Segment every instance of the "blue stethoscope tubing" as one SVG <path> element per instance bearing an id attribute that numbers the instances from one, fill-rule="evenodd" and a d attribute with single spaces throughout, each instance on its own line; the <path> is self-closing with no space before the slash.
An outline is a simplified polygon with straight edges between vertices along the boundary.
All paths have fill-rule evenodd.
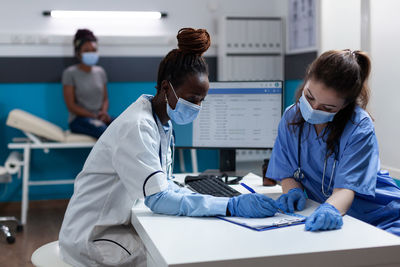
<path id="1" fill-rule="evenodd" d="M 329 190 L 331 186 L 335 171 L 337 160 L 337 152 L 335 152 L 335 158 L 333 163 L 332 170 L 327 190 L 325 191 L 324 185 L 325 175 L 327 163 L 327 157 L 325 157 L 324 164 L 322 179 L 321 184 L 321 190 L 323 194 L 326 198 L 330 196 Z M 298 144 L 298 167 L 296 171 L 294 172 L 293 177 L 297 180 L 302 180 L 306 177 L 305 176 L 301 169 L 301 137 L 304 125 L 300 125 L 299 127 Z"/>

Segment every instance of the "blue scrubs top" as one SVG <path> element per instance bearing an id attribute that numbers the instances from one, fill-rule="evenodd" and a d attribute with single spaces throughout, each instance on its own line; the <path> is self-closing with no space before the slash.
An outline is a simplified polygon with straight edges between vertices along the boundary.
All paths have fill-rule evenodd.
<path id="1" fill-rule="evenodd" d="M 380 171 L 379 150 L 372 120 L 366 111 L 357 106 L 351 120 L 347 123 L 340 139 L 339 152 L 328 157 L 324 181 L 324 192 L 331 194 L 334 188 L 345 188 L 355 191 L 355 198 L 351 207 L 347 213 L 354 217 L 396 234 L 400 236 L 400 190 L 388 173 Z M 303 128 L 301 138 L 301 169 L 304 174 L 304 179 L 298 180 L 303 186 L 309 198 L 320 203 L 325 202 L 327 198 L 322 192 L 322 181 L 324 162 L 328 147 L 322 137 L 323 131 L 318 137 L 313 125 L 305 122 Z M 277 138 L 274 145 L 267 172 L 266 177 L 277 180 L 294 177 L 294 173 L 298 167 L 298 141 L 299 127 L 288 126 L 288 122 L 292 122 L 299 105 L 292 105 L 284 113 L 279 125 Z M 329 190 L 328 190 L 335 158 L 337 159 L 336 166 Z"/>

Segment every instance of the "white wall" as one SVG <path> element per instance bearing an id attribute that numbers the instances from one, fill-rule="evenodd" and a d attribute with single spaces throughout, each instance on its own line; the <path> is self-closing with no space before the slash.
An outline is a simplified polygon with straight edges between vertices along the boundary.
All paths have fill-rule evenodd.
<path id="1" fill-rule="evenodd" d="M 276 0 L 210 0 L 206 1 L 192 0 L 155 0 L 151 1 L 103 0 L 71 0 L 65 1 L 43 0 L 28 1 L 18 0 L 0 0 L 0 56 L 19 56 L 33 55 L 38 56 L 45 55 L 49 56 L 72 55 L 72 36 L 78 28 L 86 27 L 94 31 L 100 38 L 100 52 L 104 55 L 163 55 L 176 44 L 175 36 L 178 30 L 183 27 L 207 28 L 213 38 L 217 36 L 217 18 L 222 15 L 245 16 L 286 16 L 286 1 Z M 105 21 L 69 20 L 53 19 L 42 15 L 42 11 L 51 9 L 78 10 L 119 10 L 162 11 L 168 13 L 168 17 L 157 21 Z M 208 52 L 215 55 L 217 51 L 213 48 Z M 120 36 L 111 38 L 106 36 Z"/>
<path id="2" fill-rule="evenodd" d="M 330 49 L 341 49 L 345 48 L 356 49 L 367 48 L 372 61 L 372 68 L 370 80 L 371 98 L 368 109 L 375 120 L 375 128 L 380 150 L 381 167 L 389 170 L 392 176 L 400 179 L 400 144 L 399 140 L 400 134 L 400 107 L 399 103 L 400 95 L 400 87 L 398 79 L 400 75 L 400 54 L 397 52 L 400 46 L 400 36 L 398 30 L 400 19 L 398 13 L 400 9 L 400 1 L 396 0 L 320 0 L 321 7 L 320 12 L 321 25 L 320 40 L 320 53 Z M 361 24 L 362 12 L 362 7 L 370 13 L 363 13 L 363 24 Z"/>
<path id="3" fill-rule="evenodd" d="M 361 36 L 360 38 L 361 30 L 360 24 L 361 16 L 361 0 L 319 0 L 320 8 L 319 18 L 320 22 L 319 41 L 320 45 L 319 50 L 319 54 L 320 54 L 328 50 L 337 49 L 344 49 L 348 48 L 354 50 L 359 50 L 361 47 Z"/>
<path id="4" fill-rule="evenodd" d="M 372 91 L 371 103 L 370 108 L 375 121 L 376 132 L 380 148 L 380 155 L 382 167 L 388 169 L 393 176 L 400 179 L 400 106 L 399 102 L 400 98 L 400 53 L 398 52 L 400 47 L 400 35 L 398 29 L 400 25 L 400 19 L 399 15 L 400 5 L 400 1 L 394 0 L 371 0 L 371 24 L 370 36 L 371 40 L 372 72 L 370 83 Z"/>

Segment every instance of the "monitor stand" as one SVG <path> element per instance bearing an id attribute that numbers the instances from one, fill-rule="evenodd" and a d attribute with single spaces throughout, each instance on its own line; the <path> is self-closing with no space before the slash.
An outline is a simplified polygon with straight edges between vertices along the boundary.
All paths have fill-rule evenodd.
<path id="1" fill-rule="evenodd" d="M 223 174 L 227 174 L 227 175 L 232 177 L 235 176 L 245 176 L 248 172 L 244 171 L 236 170 L 236 153 L 235 149 L 220 149 L 219 152 L 219 170 L 217 169 L 208 169 L 203 172 L 203 174 L 209 174 L 219 176 Z"/>
<path id="2" fill-rule="evenodd" d="M 236 153 L 235 149 L 220 149 L 219 152 L 219 168 L 221 172 L 232 172 L 236 170 Z"/>

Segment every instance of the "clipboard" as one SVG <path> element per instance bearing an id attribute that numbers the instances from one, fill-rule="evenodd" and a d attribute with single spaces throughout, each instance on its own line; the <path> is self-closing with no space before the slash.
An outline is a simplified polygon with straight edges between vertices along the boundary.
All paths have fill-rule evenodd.
<path id="1" fill-rule="evenodd" d="M 259 231 L 263 231 L 275 229 L 303 224 L 305 223 L 306 217 L 302 215 L 293 213 L 285 213 L 277 212 L 274 216 L 270 217 L 262 218 L 255 218 L 233 217 L 229 217 L 217 216 L 217 218 L 252 230 Z"/>

